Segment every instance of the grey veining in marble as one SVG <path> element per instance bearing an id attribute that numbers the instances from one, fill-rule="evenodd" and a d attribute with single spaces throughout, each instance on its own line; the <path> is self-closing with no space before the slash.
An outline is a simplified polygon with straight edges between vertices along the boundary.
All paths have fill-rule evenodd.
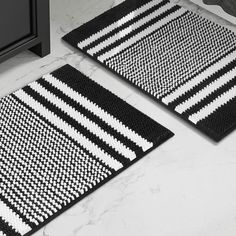
<path id="1" fill-rule="evenodd" d="M 140 92 L 80 53 L 76 51 L 61 41 L 61 37 L 71 30 L 77 27 L 122 1 L 106 0 L 51 0 L 51 22 L 52 54 L 42 59 L 29 52 L 24 52 L 0 65 L 0 97 L 20 88 L 43 75 L 67 63 L 71 64 L 134 106 L 171 130 L 176 134 L 174 138 L 152 152 L 133 166 L 57 218 L 35 234 L 36 236 L 150 236 L 236 236 L 236 149 L 235 143 L 236 131 L 218 144 L 213 143 L 194 129 Z M 222 19 L 186 0 L 175 1 L 191 10 L 233 30 L 236 32 L 236 27 Z"/>

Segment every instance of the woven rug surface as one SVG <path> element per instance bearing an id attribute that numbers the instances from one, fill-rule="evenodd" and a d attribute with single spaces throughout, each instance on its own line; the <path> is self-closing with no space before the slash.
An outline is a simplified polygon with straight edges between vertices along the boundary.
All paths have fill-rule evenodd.
<path id="1" fill-rule="evenodd" d="M 236 50 L 236 37 L 233 32 L 167 0 L 128 0 L 115 7 L 66 35 L 63 39 L 132 84 L 171 110 L 214 140 L 219 141 L 235 129 L 236 125 Z"/>
<path id="2" fill-rule="evenodd" d="M 65 65 L 52 73 L 46 75 L 25 87 L 5 97 L 0 100 L 0 230 L 0 236 L 17 236 L 30 235 L 61 213 L 155 148 L 174 135 L 173 133 L 131 106 L 107 90 L 91 80 L 69 65 Z"/>

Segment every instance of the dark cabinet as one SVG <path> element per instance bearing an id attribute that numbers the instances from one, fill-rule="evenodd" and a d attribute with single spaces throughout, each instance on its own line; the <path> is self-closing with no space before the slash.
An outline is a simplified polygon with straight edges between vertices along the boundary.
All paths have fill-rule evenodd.
<path id="1" fill-rule="evenodd" d="M 49 0 L 0 0 L 0 62 L 7 59 L 23 50 L 30 49 L 41 57 L 45 56 L 50 53 L 50 41 L 49 18 Z"/>
<path id="2" fill-rule="evenodd" d="M 0 41 L 0 50 L 1 50 L 6 47 L 25 37 L 29 36 L 31 33 L 32 26 L 31 15 L 32 14 L 31 9 L 31 0 L 22 0 L 18 1 L 14 0 L 6 0 L 0 2 L 0 13 L 1 19 L 5 19 L 0 21 L 0 30 L 1 34 Z"/>

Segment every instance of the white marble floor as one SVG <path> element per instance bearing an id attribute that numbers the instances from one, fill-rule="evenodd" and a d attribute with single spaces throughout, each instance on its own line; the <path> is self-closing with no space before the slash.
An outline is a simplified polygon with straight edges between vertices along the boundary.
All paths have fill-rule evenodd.
<path id="1" fill-rule="evenodd" d="M 32 81 L 64 64 L 68 63 L 79 69 L 128 102 L 160 123 L 172 130 L 177 135 L 130 168 L 50 223 L 34 236 L 147 236 L 236 236 L 236 147 L 236 131 L 230 135 L 219 144 L 214 143 L 171 113 L 138 91 L 61 41 L 61 37 L 69 31 L 108 9 L 119 2 L 118 0 L 51 0 L 51 19 L 52 53 L 45 58 L 41 59 L 29 52 L 24 52 L 0 65 L 0 97 L 22 87 Z M 178 2 L 188 8 L 236 31 L 236 27 L 196 6 L 186 0 Z"/>

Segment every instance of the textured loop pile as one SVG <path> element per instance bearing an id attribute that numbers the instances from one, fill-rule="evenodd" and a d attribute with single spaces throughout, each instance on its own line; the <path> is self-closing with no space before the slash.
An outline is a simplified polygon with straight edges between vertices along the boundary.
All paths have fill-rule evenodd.
<path id="1" fill-rule="evenodd" d="M 58 215 L 106 182 L 172 136 L 171 132 L 88 78 L 69 65 L 65 66 L 17 91 L 5 97 L 0 100 L 0 236 L 17 236 L 30 235 Z"/>
<path id="2" fill-rule="evenodd" d="M 146 93 L 196 127 L 216 141 L 220 140 L 236 128 L 236 81 L 235 77 L 236 37 L 233 32 L 206 19 L 190 11 L 172 3 L 168 0 L 128 0 L 76 29 L 65 36 L 64 40 L 88 55 L 121 77 Z"/>

